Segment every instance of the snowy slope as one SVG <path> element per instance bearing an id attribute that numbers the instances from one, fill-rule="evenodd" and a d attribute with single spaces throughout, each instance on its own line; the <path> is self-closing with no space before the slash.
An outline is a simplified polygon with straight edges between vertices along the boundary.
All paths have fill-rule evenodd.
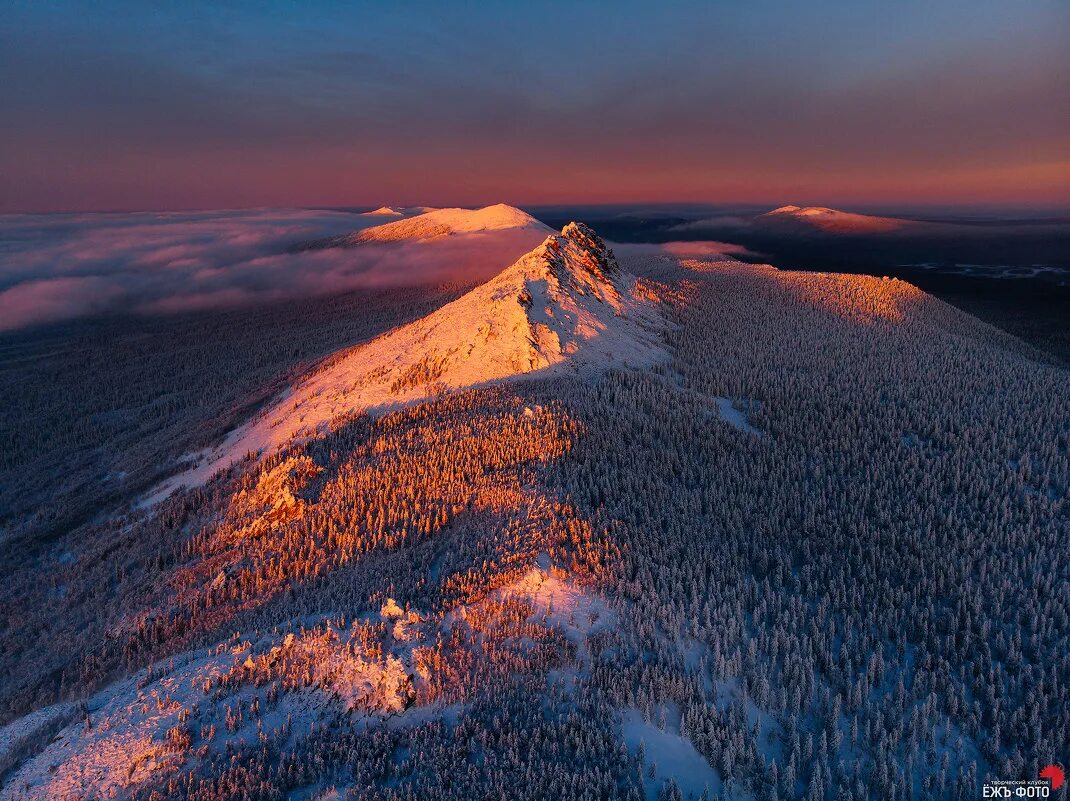
<path id="1" fill-rule="evenodd" d="M 654 307 L 637 293 L 635 277 L 621 271 L 611 250 L 586 225 L 571 223 L 489 281 L 428 316 L 334 357 L 257 419 L 230 434 L 219 450 L 202 456 L 201 465 L 161 488 L 165 493 L 178 484 L 195 485 L 249 452 L 268 453 L 295 439 L 307 439 L 330 428 L 333 421 L 357 410 L 381 411 L 451 391 L 538 372 L 589 375 L 616 365 L 643 366 L 664 358 L 660 343 L 661 317 Z M 490 207 L 460 220 L 466 225 L 504 223 L 522 213 L 508 207 Z"/>

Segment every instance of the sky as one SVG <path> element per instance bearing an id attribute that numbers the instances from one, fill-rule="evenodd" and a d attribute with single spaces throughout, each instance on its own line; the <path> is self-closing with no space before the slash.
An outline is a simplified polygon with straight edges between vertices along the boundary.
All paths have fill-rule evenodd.
<path id="1" fill-rule="evenodd" d="M 1070 4 L 1063 0 L 838 0 L 721 2 L 374 2 L 64 2 L 0 0 L 0 212 L 433 205 L 666 202 L 814 204 L 867 208 L 895 205 L 1070 209 Z"/>

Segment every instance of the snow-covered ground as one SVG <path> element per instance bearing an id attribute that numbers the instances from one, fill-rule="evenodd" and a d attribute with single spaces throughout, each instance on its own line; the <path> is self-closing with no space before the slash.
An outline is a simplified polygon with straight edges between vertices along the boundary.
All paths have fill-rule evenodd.
<path id="1" fill-rule="evenodd" d="M 736 408 L 731 399 L 722 397 L 716 397 L 712 399 L 716 402 L 721 417 L 725 422 L 742 431 L 759 436 L 763 433 L 758 429 L 749 423 L 746 413 Z"/>
<path id="2" fill-rule="evenodd" d="M 79 713 L 78 705 L 72 702 L 64 702 L 37 710 L 0 728 L 0 778 L 3 776 L 29 754 L 39 750 L 61 729 L 68 725 Z"/>
<path id="3" fill-rule="evenodd" d="M 153 671 L 143 671 L 98 693 L 86 702 L 87 722 L 77 715 L 37 752 L 24 753 L 29 758 L 6 782 L 0 793 L 0 799 L 32 799 L 110 797 L 156 771 L 173 769 L 181 760 L 167 744 L 167 730 L 178 723 L 182 710 L 206 699 L 203 682 L 219 675 L 233 663 L 235 655 L 225 650 L 220 656 L 210 656 L 205 653 L 178 658 L 155 679 Z M 63 713 L 68 704 L 39 711 L 30 717 Z M 11 726 L 25 726 L 28 719 L 24 718 Z"/>
<path id="4" fill-rule="evenodd" d="M 642 712 L 636 709 L 627 709 L 622 712 L 622 736 L 630 751 L 635 754 L 641 742 L 646 756 L 643 775 L 647 801 L 657 801 L 660 792 L 669 779 L 674 780 L 685 799 L 699 799 L 708 788 L 710 799 L 721 790 L 721 779 L 717 772 L 695 748 L 691 741 L 679 733 L 678 717 L 673 710 L 665 710 L 666 726 L 662 728 L 645 720 Z M 654 775 L 650 775 L 649 767 L 655 766 Z"/>
<path id="5" fill-rule="evenodd" d="M 618 617 L 605 600 L 580 588 L 562 572 L 551 567 L 548 558 L 543 555 L 538 566 L 534 566 L 516 581 L 495 591 L 490 596 L 492 600 L 514 599 L 526 602 L 535 610 L 530 621 L 557 630 L 576 646 L 577 657 L 581 663 L 588 664 L 591 658 L 586 643 L 588 636 L 615 628 L 618 624 Z"/>

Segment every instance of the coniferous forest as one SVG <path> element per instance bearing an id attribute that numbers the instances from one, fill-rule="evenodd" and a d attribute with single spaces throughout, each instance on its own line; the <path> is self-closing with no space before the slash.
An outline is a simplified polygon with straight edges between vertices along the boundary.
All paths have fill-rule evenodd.
<path id="1" fill-rule="evenodd" d="M 660 359 L 632 365 L 626 356 L 583 371 L 535 370 L 509 380 L 450 390 L 438 369 L 404 375 L 428 388 L 424 397 L 380 412 L 354 409 L 320 430 L 157 500 L 151 488 L 340 351 L 430 313 L 470 287 L 451 286 L 371 291 L 252 310 L 72 323 L 0 339 L 2 571 L 0 610 L 0 798 L 242 799 L 415 799 L 909 801 L 978 798 L 985 779 L 1031 779 L 1070 753 L 1070 373 L 1031 347 L 896 279 L 777 270 L 728 260 L 682 260 L 660 255 L 622 259 L 619 268 L 659 318 Z M 584 240 L 608 282 L 618 269 L 600 241 Z"/>

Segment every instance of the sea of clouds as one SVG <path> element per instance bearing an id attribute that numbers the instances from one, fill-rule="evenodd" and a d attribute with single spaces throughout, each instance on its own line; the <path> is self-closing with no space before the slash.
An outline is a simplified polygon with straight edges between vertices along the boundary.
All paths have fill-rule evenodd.
<path id="1" fill-rule="evenodd" d="M 449 282 L 480 282 L 493 276 L 540 243 L 546 232 L 535 229 L 510 229 L 453 236 L 420 242 L 378 243 L 346 248 L 301 249 L 304 244 L 390 222 L 393 217 L 329 210 L 259 209 L 213 212 L 0 215 L 0 332 L 99 314 L 154 314 L 232 307 L 289 298 L 331 294 L 354 289 Z M 679 256 L 705 256 L 743 251 L 736 246 L 713 242 L 667 243 L 659 245 L 614 245 L 622 254 L 659 252 Z"/>
<path id="2" fill-rule="evenodd" d="M 379 244 L 300 251 L 300 244 L 390 222 L 392 218 L 338 211 L 263 209 L 255 210 L 173 213 L 0 215 L 0 331 L 102 313 L 150 314 L 235 306 L 285 298 L 327 294 L 360 288 L 487 279 L 539 243 L 545 234 L 529 230 L 511 230 L 446 238 L 424 242 Z"/>

